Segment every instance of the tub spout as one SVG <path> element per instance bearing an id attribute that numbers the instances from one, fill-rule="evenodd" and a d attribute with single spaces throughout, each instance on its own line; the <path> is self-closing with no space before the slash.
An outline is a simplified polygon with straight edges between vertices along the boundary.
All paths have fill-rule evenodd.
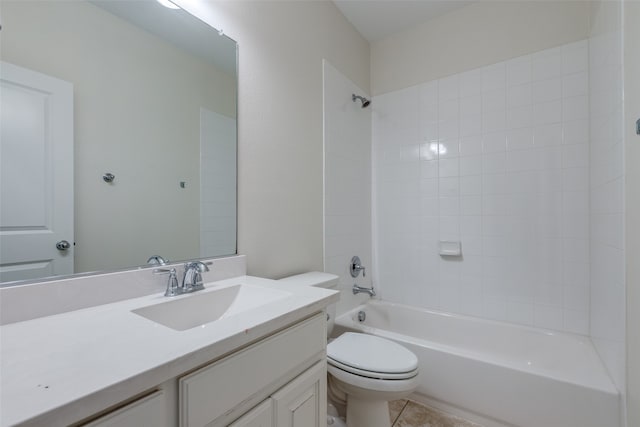
<path id="1" fill-rule="evenodd" d="M 370 295 L 371 297 L 376 296 L 376 295 L 375 291 L 373 287 L 369 288 L 365 287 L 361 287 L 355 284 L 354 284 L 352 288 L 353 292 L 354 295 L 360 293 L 366 293 Z"/>

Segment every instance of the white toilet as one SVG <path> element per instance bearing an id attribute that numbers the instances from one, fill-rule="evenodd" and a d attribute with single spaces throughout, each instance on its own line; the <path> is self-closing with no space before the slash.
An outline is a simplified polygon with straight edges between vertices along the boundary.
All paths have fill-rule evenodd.
<path id="1" fill-rule="evenodd" d="M 348 427 L 390 427 L 388 402 L 406 397 L 416 389 L 418 376 L 418 364 L 417 357 L 411 351 L 392 341 L 368 334 L 348 332 L 341 335 L 327 345 L 327 365 L 329 376 L 328 387 L 332 396 L 346 395 L 346 414 Z M 338 277 L 329 273 L 312 272 L 280 279 L 290 284 L 295 284 L 333 289 L 337 287 Z M 328 319 L 327 332 L 329 337 L 334 326 L 335 304 L 328 307 Z"/>

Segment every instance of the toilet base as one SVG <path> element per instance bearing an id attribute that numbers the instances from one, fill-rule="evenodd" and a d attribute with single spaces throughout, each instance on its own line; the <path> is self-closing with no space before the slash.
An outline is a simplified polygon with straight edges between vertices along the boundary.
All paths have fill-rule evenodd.
<path id="1" fill-rule="evenodd" d="M 391 427 L 388 403 L 386 400 L 363 400 L 348 394 L 347 399 L 347 415 L 346 417 L 347 427 Z"/>

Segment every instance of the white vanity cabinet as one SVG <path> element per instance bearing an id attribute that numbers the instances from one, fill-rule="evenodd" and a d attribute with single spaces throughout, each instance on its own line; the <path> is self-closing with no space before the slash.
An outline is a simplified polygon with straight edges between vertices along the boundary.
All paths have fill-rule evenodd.
<path id="1" fill-rule="evenodd" d="M 230 278 L 209 282 L 204 291 L 171 299 L 149 292 L 144 281 L 134 274 L 124 280 L 121 292 L 123 299 L 114 302 L 90 299 L 83 300 L 81 309 L 66 311 L 58 306 L 56 315 L 38 312 L 34 317 L 11 323 L 0 323 L 0 333 L 3 337 L 0 355 L 4 365 L 11 367 L 0 374 L 0 388 L 3 392 L 0 413 L 0 427 L 174 427 L 281 426 L 323 426 L 326 400 L 326 315 L 322 310 L 339 299 L 336 291 L 289 284 L 250 276 L 238 275 L 234 265 L 228 265 Z M 74 281 L 65 282 L 67 286 L 50 288 L 50 284 L 36 284 L 37 288 L 12 294 L 0 287 L 1 300 L 27 307 L 32 298 L 79 290 Z M 197 323 L 193 328 L 181 329 L 161 322 L 178 317 Z M 143 296 L 126 299 L 128 288 L 144 284 Z M 110 276 L 96 279 L 96 290 L 115 280 Z M 140 310 L 155 306 L 154 316 L 142 316 Z M 211 311 L 226 309 L 218 318 L 211 320 Z M 238 290 L 231 300 L 226 289 Z M 105 357 L 116 351 L 119 357 Z"/>
<path id="2" fill-rule="evenodd" d="M 231 424 L 229 427 L 322 427 L 326 424 L 326 367 L 324 361 L 320 361 L 275 393 L 269 398 Z"/>
<path id="3" fill-rule="evenodd" d="M 320 427 L 320 420 L 324 421 L 326 405 L 326 370 L 325 359 L 326 337 L 326 323 L 324 314 L 319 314 L 187 375 L 179 379 L 178 387 L 179 399 L 179 427 L 234 426 Z"/>
<path id="4" fill-rule="evenodd" d="M 167 417 L 167 405 L 169 405 L 165 394 L 161 389 L 151 394 L 134 401 L 89 423 L 83 425 L 83 427 L 121 427 L 142 426 L 165 427 L 170 427 L 172 424 Z"/>

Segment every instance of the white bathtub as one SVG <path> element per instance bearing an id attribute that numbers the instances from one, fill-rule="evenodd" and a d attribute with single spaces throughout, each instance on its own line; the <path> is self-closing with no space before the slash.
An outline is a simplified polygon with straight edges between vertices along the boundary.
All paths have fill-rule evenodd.
<path id="1" fill-rule="evenodd" d="M 494 425 L 513 425 L 523 427 L 619 427 L 619 394 L 606 372 L 589 338 L 578 335 L 562 333 L 463 316 L 430 311 L 403 305 L 373 300 L 337 318 L 335 332 L 340 333 L 347 330 L 364 332 L 388 338 L 404 345 L 418 355 L 421 380 L 417 393 L 425 398 L 459 410 L 464 413 L 477 415 L 476 420 L 495 420 Z M 366 312 L 366 321 L 359 322 L 356 316 L 360 310 Z"/>

